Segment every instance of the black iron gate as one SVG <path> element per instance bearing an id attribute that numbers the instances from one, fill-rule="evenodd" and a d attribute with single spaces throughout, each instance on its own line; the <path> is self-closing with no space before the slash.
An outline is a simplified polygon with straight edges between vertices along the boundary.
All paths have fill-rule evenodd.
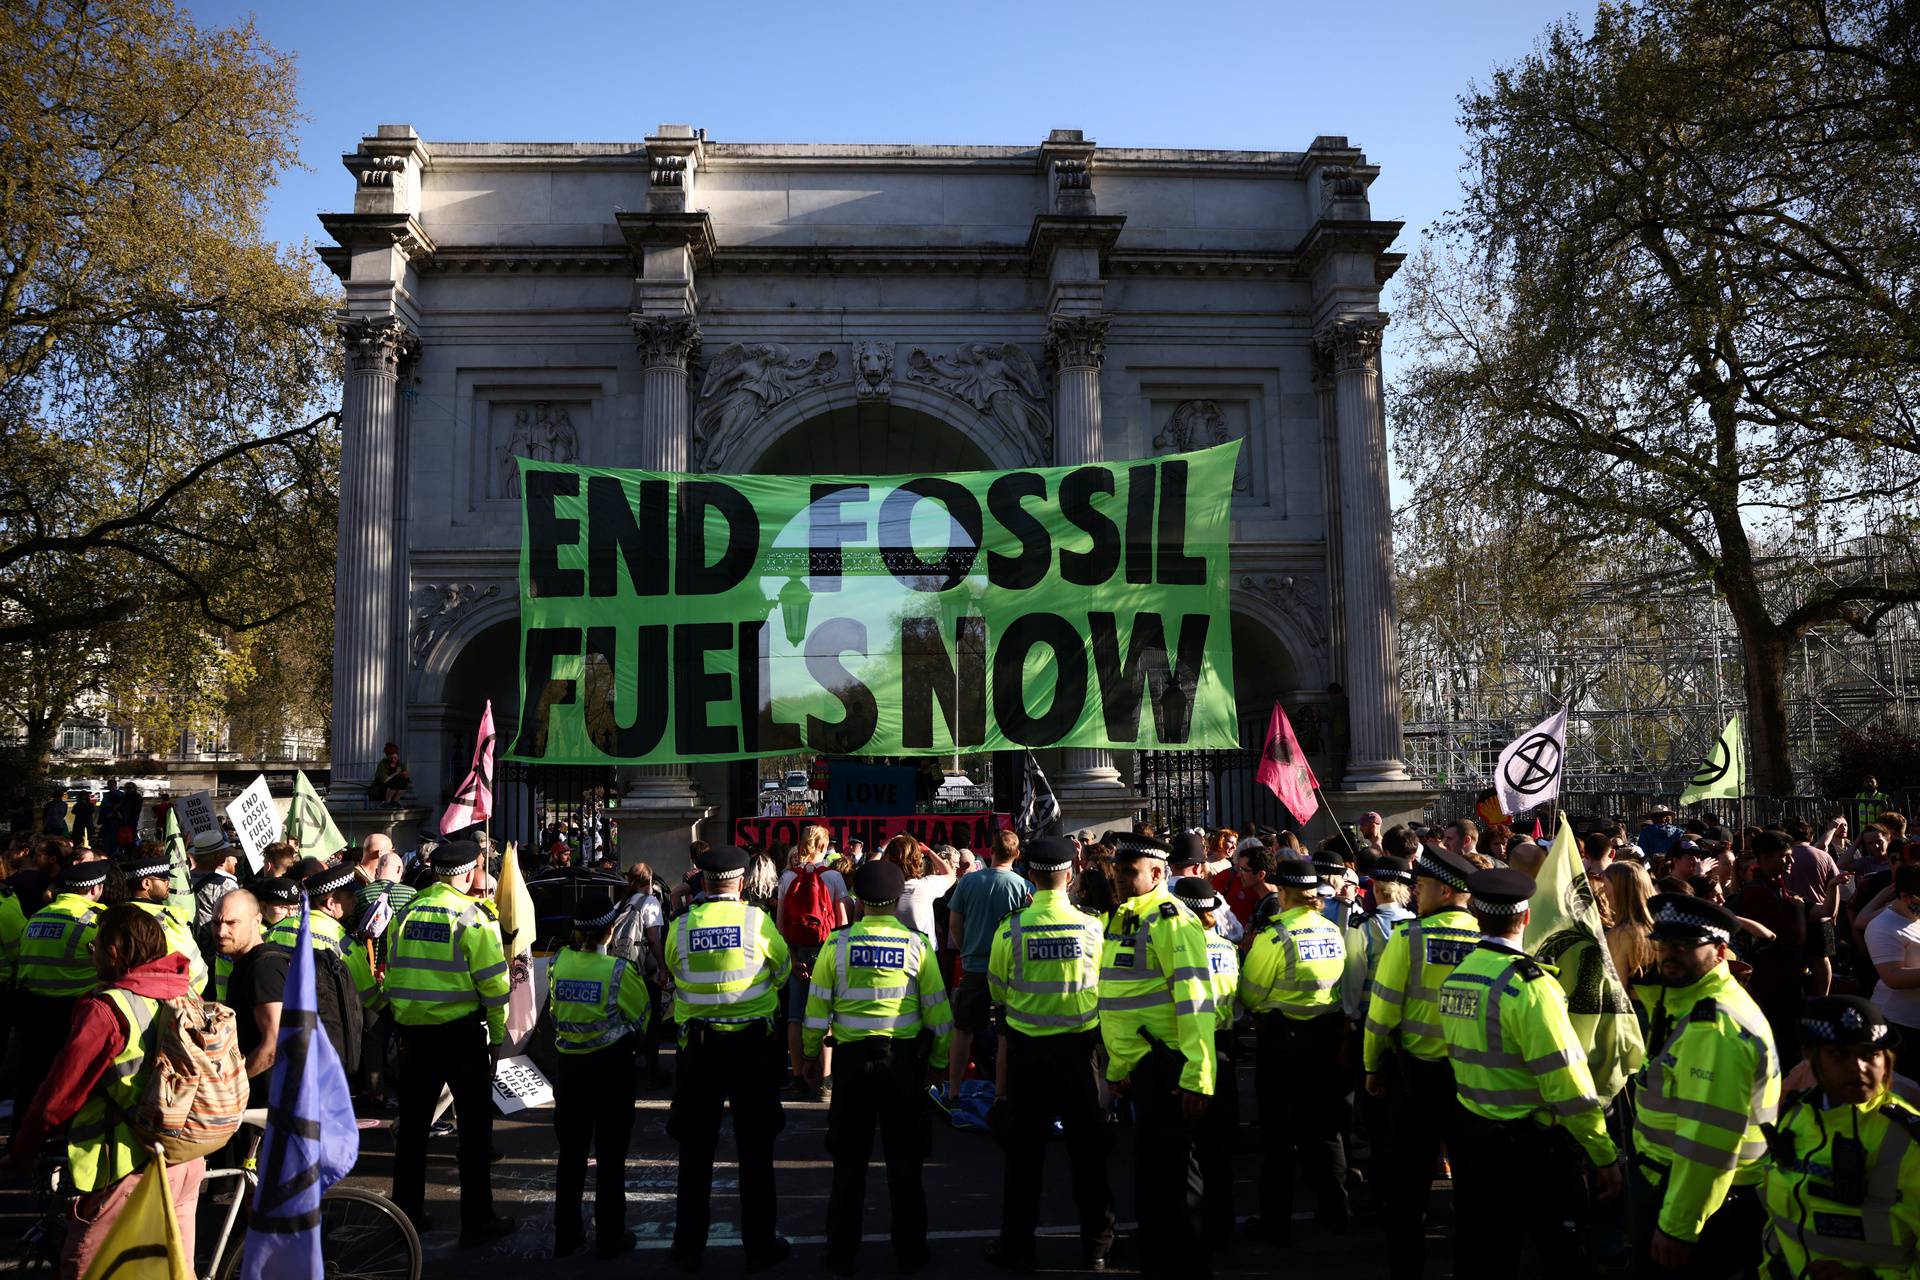
<path id="1" fill-rule="evenodd" d="M 1142 797 L 1147 821 L 1163 832 L 1226 826 L 1244 833 L 1255 825 L 1283 830 L 1297 825 L 1276 796 L 1253 778 L 1261 757 L 1258 751 L 1239 749 L 1180 751 L 1140 751 L 1136 758 L 1136 789 Z"/>
<path id="2" fill-rule="evenodd" d="M 619 795 L 614 768 L 607 766 L 528 765 L 502 761 L 497 767 L 491 832 L 496 845 L 512 840 L 525 850 L 544 854 L 556 838 L 564 836 L 578 864 L 587 845 L 602 853 L 611 849 L 608 809 Z"/>

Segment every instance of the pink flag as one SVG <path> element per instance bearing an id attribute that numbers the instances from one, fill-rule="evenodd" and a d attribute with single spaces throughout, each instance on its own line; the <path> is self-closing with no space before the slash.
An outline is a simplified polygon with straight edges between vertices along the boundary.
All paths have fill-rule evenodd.
<path id="1" fill-rule="evenodd" d="M 1281 800 L 1298 824 L 1304 825 L 1318 809 L 1315 793 L 1318 783 L 1281 705 L 1275 702 L 1262 755 L 1255 777 Z"/>
<path id="2" fill-rule="evenodd" d="M 495 731 L 490 700 L 487 700 L 481 719 L 471 768 L 445 812 L 440 824 L 441 834 L 448 835 L 487 821 L 491 815 L 493 754 L 495 741 Z"/>

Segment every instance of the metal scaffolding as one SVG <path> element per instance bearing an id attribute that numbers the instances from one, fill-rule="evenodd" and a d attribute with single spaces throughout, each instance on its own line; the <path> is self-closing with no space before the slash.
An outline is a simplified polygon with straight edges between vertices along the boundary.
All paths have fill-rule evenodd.
<path id="1" fill-rule="evenodd" d="M 1425 784 L 1443 789 L 1488 785 L 1499 752 L 1515 735 L 1565 702 L 1571 707 L 1566 780 L 1571 789 L 1610 791 L 1689 777 L 1731 714 L 1745 714 L 1740 643 L 1727 609 L 1679 565 L 1630 565 L 1615 579 L 1574 584 L 1577 625 L 1552 634 L 1517 634 L 1502 625 L 1500 605 L 1457 598 L 1450 616 L 1403 617 L 1401 628 L 1403 705 L 1408 766 Z M 1870 635 L 1840 624 L 1802 638 L 1787 674 L 1788 717 L 1797 780 L 1804 790 L 1839 729 L 1864 731 L 1889 720 L 1920 715 L 1920 606 L 1906 605 L 1887 612 Z M 1778 618 L 1816 583 L 1911 576 L 1911 549 L 1892 549 L 1864 537 L 1808 555 L 1783 556 L 1767 562 L 1768 586 Z"/>

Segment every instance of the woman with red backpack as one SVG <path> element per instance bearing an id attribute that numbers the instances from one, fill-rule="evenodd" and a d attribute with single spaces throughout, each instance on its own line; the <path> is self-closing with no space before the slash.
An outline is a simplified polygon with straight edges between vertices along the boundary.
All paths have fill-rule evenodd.
<path id="1" fill-rule="evenodd" d="M 813 963 L 831 932 L 848 924 L 847 889 L 843 876 L 825 865 L 831 837 L 825 826 L 811 823 L 803 826 L 795 860 L 780 879 L 775 920 L 791 954 L 793 969 L 787 987 L 788 1039 L 792 1079 L 788 1091 L 808 1101 L 823 1101 L 831 1087 L 831 1050 L 823 1049 L 820 1060 L 821 1084 L 816 1088 L 805 1083 L 801 1036 Z"/>

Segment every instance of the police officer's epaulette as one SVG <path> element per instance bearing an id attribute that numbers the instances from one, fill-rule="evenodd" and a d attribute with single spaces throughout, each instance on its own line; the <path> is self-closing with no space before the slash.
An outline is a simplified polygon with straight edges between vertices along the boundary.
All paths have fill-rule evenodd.
<path id="1" fill-rule="evenodd" d="M 1892 1123 L 1899 1124 L 1914 1142 L 1920 1143 L 1920 1111 L 1916 1111 L 1905 1099 L 1895 1095 L 1880 1107 L 1880 1111 Z"/>
<path id="2" fill-rule="evenodd" d="M 1183 913 L 1183 908 L 1178 902 L 1170 900 L 1162 903 L 1158 914 L 1164 919 L 1178 919 Z"/>
<path id="3" fill-rule="evenodd" d="M 1688 1023 L 1699 1022 L 1710 1023 L 1716 1021 L 1718 1013 L 1717 1004 L 1713 998 L 1701 998 L 1690 1010 L 1686 1019 Z"/>
<path id="4" fill-rule="evenodd" d="M 1547 975 L 1547 968 L 1531 957 L 1522 955 L 1515 958 L 1514 970 L 1524 980 L 1529 982 L 1538 980 Z"/>

